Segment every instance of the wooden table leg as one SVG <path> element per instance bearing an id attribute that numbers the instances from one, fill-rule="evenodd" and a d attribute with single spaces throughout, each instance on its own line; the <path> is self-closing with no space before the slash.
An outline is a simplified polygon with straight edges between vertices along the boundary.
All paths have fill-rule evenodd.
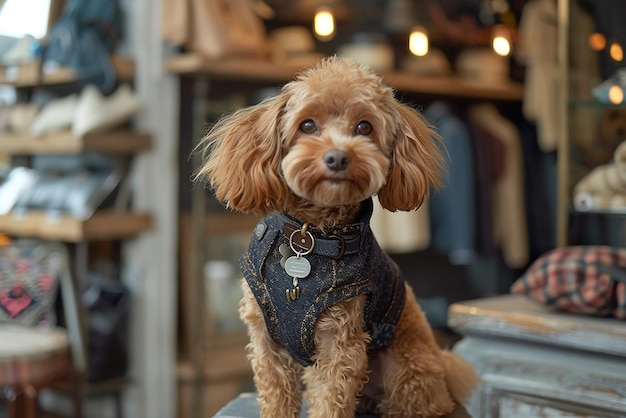
<path id="1" fill-rule="evenodd" d="M 31 385 L 25 385 L 18 387 L 11 387 L 6 392 L 8 403 L 8 414 L 9 418 L 37 418 L 38 407 L 37 402 L 37 396 L 38 394 L 36 388 Z"/>
<path id="2" fill-rule="evenodd" d="M 8 411 L 8 418 L 16 418 L 20 416 L 19 406 L 18 399 L 17 395 L 13 386 L 7 386 L 4 390 L 4 396 L 7 401 Z"/>
<path id="3" fill-rule="evenodd" d="M 85 373 L 77 372 L 71 377 L 72 383 L 72 394 L 74 410 L 74 418 L 83 418 L 83 411 L 84 387 L 86 378 L 84 374 Z"/>

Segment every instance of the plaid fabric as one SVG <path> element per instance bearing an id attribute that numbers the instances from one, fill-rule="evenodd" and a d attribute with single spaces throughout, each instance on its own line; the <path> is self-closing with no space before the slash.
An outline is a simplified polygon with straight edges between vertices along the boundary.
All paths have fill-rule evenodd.
<path id="1" fill-rule="evenodd" d="M 620 319 L 626 319 L 626 248 L 618 248 L 606 246 L 572 246 L 553 250 L 538 258 L 519 279 L 514 282 L 511 288 L 512 293 L 523 294 L 539 302 L 567 312 L 603 316 L 613 316 Z"/>

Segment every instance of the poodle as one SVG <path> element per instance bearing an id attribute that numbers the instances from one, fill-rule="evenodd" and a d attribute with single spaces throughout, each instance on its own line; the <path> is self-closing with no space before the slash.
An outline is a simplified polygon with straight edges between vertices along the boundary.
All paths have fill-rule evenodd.
<path id="1" fill-rule="evenodd" d="M 369 226 L 374 194 L 387 211 L 411 211 L 421 206 L 431 187 L 440 185 L 443 165 L 436 134 L 417 111 L 395 99 L 393 90 L 368 68 L 349 59 L 332 56 L 303 71 L 276 96 L 222 118 L 199 144 L 205 160 L 195 179 L 206 183 L 229 209 L 262 217 L 253 232 L 248 251 L 241 259 L 243 297 L 238 310 L 249 331 L 248 356 L 254 373 L 261 418 L 299 418 L 303 397 L 309 405 L 309 418 L 347 418 L 361 412 L 401 418 L 447 416 L 468 398 L 478 380 L 471 366 L 453 353 L 440 349 L 410 287 L 403 280 L 398 266 L 379 248 Z"/>

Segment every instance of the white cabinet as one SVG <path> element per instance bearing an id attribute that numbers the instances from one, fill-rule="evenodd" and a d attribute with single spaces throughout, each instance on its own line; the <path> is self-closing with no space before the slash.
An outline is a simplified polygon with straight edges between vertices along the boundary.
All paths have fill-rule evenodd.
<path id="1" fill-rule="evenodd" d="M 559 313 L 535 303 L 521 295 L 505 295 L 454 304 L 450 307 L 449 326 L 466 337 L 455 346 L 455 351 L 470 361 L 483 379 L 471 402 L 470 413 L 477 418 L 554 418 L 559 417 L 614 418 L 626 416 L 626 323 L 612 319 L 602 319 Z"/>

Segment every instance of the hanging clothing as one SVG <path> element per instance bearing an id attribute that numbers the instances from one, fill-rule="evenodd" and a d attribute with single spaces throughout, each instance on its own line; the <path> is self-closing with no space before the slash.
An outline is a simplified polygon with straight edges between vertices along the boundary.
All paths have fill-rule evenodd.
<path id="1" fill-rule="evenodd" d="M 481 256 L 494 257 L 498 251 L 494 242 L 493 209 L 493 193 L 494 185 L 498 180 L 502 172 L 503 160 L 503 148 L 500 142 L 480 125 L 467 119 L 466 123 L 471 134 L 472 155 L 475 162 L 475 188 L 476 192 L 475 199 L 475 224 L 476 232 L 475 245 L 477 253 Z"/>
<path id="2" fill-rule="evenodd" d="M 449 254 L 450 263 L 457 265 L 470 263 L 474 259 L 475 253 L 475 196 L 474 165 L 469 134 L 465 125 L 460 119 L 451 112 L 447 104 L 443 102 L 436 102 L 427 108 L 424 114 L 436 128 L 443 141 L 443 147 L 442 152 L 447 160 L 447 172 L 444 178 L 444 187 L 432 193 L 429 201 L 430 207 L 431 243 L 432 248 L 438 252 Z"/>
<path id="3" fill-rule="evenodd" d="M 528 120 L 537 123 L 539 144 L 543 151 L 552 151 L 556 149 L 558 140 L 558 93 L 559 71 L 557 57 L 557 15 L 556 2 L 552 0 L 530 0 L 525 6 L 521 16 L 519 28 L 519 40 L 516 50 L 516 57 L 526 64 L 526 73 L 524 85 L 523 110 L 524 115 Z"/>
<path id="4" fill-rule="evenodd" d="M 407 212 L 403 211 L 391 212 L 384 209 L 380 204 L 378 199 L 374 199 L 374 210 L 371 221 L 371 228 L 380 246 L 386 251 L 394 254 L 409 253 L 426 249 L 429 247 L 431 238 L 430 229 L 429 211 L 428 199 L 425 200 L 420 208 L 415 211 L 411 211 Z"/>
<path id="5" fill-rule="evenodd" d="M 528 262 L 529 252 L 528 237 L 523 178 L 523 166 L 519 132 L 514 124 L 502 116 L 492 104 L 473 105 L 468 111 L 469 119 L 491 134 L 501 142 L 504 152 L 504 161 L 502 167 L 502 173 L 493 185 L 492 193 L 493 199 L 493 226 L 494 242 L 500 247 L 505 261 L 508 266 L 514 268 L 524 268 Z"/>

